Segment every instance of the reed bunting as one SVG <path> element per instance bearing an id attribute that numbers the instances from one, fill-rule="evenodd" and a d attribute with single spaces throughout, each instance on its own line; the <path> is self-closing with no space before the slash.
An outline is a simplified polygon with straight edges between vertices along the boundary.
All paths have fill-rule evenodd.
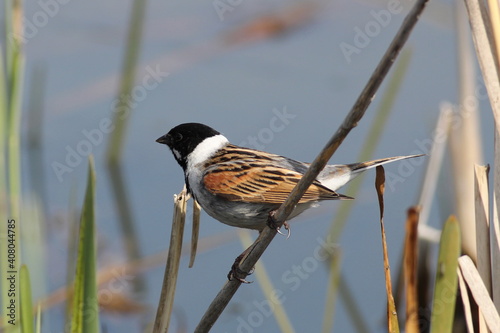
<path id="1" fill-rule="evenodd" d="M 208 214 L 223 223 L 233 226 L 261 231 L 267 224 L 269 214 L 281 205 L 306 171 L 309 164 L 266 152 L 241 147 L 231 144 L 226 137 L 210 127 L 199 123 L 185 123 L 175 127 L 156 141 L 169 147 L 178 163 L 183 168 L 187 190 Z M 390 162 L 421 156 L 422 155 L 412 155 L 386 158 L 366 162 L 343 165 L 327 165 L 305 193 L 290 216 L 291 219 L 323 200 L 332 200 L 353 199 L 353 198 L 334 192 L 365 170 Z"/>

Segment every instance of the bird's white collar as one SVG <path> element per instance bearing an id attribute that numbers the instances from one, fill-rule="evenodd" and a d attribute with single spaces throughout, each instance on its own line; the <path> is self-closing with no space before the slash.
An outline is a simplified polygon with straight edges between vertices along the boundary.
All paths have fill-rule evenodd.
<path id="1" fill-rule="evenodd" d="M 187 159 L 187 163 L 188 167 L 192 167 L 205 162 L 220 149 L 229 143 L 228 139 L 224 136 L 220 134 L 207 138 L 197 145 L 197 147 L 188 155 Z"/>

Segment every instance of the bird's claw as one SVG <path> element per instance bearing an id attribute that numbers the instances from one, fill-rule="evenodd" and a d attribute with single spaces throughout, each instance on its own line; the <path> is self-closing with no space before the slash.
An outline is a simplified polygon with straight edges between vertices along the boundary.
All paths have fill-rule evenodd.
<path id="1" fill-rule="evenodd" d="M 241 277 L 238 276 L 244 276 L 252 274 L 253 270 L 253 268 L 251 272 L 244 272 L 238 267 L 234 265 L 233 265 L 230 271 L 227 276 L 227 277 L 229 281 L 233 280 L 233 278 L 244 284 L 249 284 L 253 282 L 254 281 L 248 281 Z"/>
<path id="2" fill-rule="evenodd" d="M 242 283 L 249 284 L 253 282 L 254 281 L 248 281 L 243 278 L 255 272 L 253 267 L 250 272 L 245 272 L 240 269 L 239 266 L 240 263 L 246 253 L 246 251 L 236 258 L 232 266 L 231 265 L 231 269 L 227 275 L 228 280 L 231 281 L 233 278 L 237 280 Z"/>
<path id="3" fill-rule="evenodd" d="M 281 235 L 285 236 L 285 235 L 282 231 L 281 233 L 280 227 L 277 226 L 277 222 L 274 216 L 275 215 L 275 211 L 271 211 L 269 214 L 268 223 L 267 223 L 270 228 L 275 230 Z M 282 224 L 286 231 L 287 230 L 286 238 L 287 240 L 290 236 L 290 227 L 289 225 L 286 221 Z"/>
<path id="4" fill-rule="evenodd" d="M 289 224 L 285 221 L 283 224 L 283 225 L 285 229 L 286 231 L 287 229 L 286 239 L 289 239 L 291 232 L 291 230 Z M 278 233 L 284 236 L 285 236 L 285 234 L 281 232 L 280 228 L 278 228 L 276 229 Z"/>

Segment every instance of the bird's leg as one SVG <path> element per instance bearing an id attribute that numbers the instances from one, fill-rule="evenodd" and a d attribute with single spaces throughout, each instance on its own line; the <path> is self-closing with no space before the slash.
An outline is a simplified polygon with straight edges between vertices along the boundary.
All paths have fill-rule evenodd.
<path id="1" fill-rule="evenodd" d="M 243 258 L 246 256 L 250 249 L 250 247 L 249 247 L 238 256 L 235 260 L 227 276 L 228 280 L 231 281 L 233 277 L 234 278 L 238 280 L 242 283 L 245 283 L 247 284 L 252 283 L 244 279 L 244 277 L 253 273 L 253 269 L 249 272 L 245 272 L 240 269 L 239 265 Z"/>
<path id="2" fill-rule="evenodd" d="M 277 221 L 275 217 L 275 215 L 276 211 L 274 210 L 269 213 L 268 221 L 267 219 L 267 224 L 271 229 L 275 230 L 280 234 L 284 236 L 285 234 L 281 232 L 279 227 L 277 225 Z M 285 221 L 283 224 L 283 226 L 287 232 L 287 236 L 286 234 L 287 240 L 290 236 L 290 228 L 289 224 Z"/>

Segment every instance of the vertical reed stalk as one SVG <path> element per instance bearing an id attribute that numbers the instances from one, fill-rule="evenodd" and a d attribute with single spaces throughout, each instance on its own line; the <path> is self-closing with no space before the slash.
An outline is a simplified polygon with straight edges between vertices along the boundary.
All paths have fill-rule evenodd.
<path id="1" fill-rule="evenodd" d="M 5 38 L 6 43 L 5 52 L 6 68 L 0 80 L 4 81 L 1 94 L 5 95 L 3 105 L 0 109 L 3 113 L 2 117 L 6 125 L 5 132 L 5 138 L 2 138 L 2 150 L 6 149 L 3 157 L 7 162 L 7 167 L 2 166 L 4 172 L 0 177 L 7 177 L 8 208 L 2 217 L 4 222 L 6 218 L 15 220 L 14 227 L 11 231 L 15 234 L 14 243 L 15 256 L 13 262 L 9 263 L 9 269 L 4 271 L 16 271 L 15 288 L 19 291 L 19 261 L 21 256 L 20 249 L 20 226 L 21 174 L 20 151 L 20 129 L 21 107 L 21 92 L 24 64 L 21 47 L 22 25 L 22 4 L 20 0 L 6 0 L 5 5 Z M 5 291 L 9 289 L 6 280 L 2 279 L 1 285 L 2 289 L 2 310 L 6 308 L 12 300 L 19 308 L 19 292 L 13 297 L 9 297 Z M 6 269 L 7 244 L 1 238 L 0 249 L 2 256 L 2 269 Z M 19 313 L 17 313 L 16 324 L 13 326 L 9 325 L 7 332 L 20 332 Z"/>
<path id="2" fill-rule="evenodd" d="M 475 80 L 475 72 L 472 46 L 470 40 L 470 34 L 467 24 L 465 7 L 461 0 L 455 3 L 457 40 L 458 82 L 458 104 L 455 108 L 456 118 L 461 119 L 460 126 L 452 126 L 450 133 L 451 155 L 452 161 L 457 217 L 463 232 L 463 250 L 476 261 L 476 242 L 474 220 L 474 163 L 481 163 L 482 156 L 481 149 L 481 140 L 479 136 L 479 126 Z"/>
<path id="3" fill-rule="evenodd" d="M 128 192 L 122 174 L 122 170 L 120 164 L 125 144 L 125 140 L 126 128 L 131 115 L 132 93 L 136 75 L 136 68 L 139 56 L 147 0 L 134 0 L 131 9 L 126 45 L 121 74 L 120 85 L 113 114 L 113 121 L 114 129 L 109 140 L 106 153 L 107 157 L 107 171 L 110 179 L 116 210 L 120 219 L 120 225 L 123 236 L 124 245 L 128 256 L 132 261 L 140 257 L 140 251 L 134 226 L 132 207 L 128 199 Z M 142 276 L 138 276 L 133 283 L 134 290 L 138 292 L 144 288 L 144 284 Z"/>
<path id="4" fill-rule="evenodd" d="M 122 155 L 125 137 L 125 132 L 130 113 L 131 94 L 135 79 L 135 71 L 139 56 L 140 45 L 144 23 L 144 19 L 147 2 L 146 0 L 134 0 L 131 12 L 127 43 L 124 61 L 121 75 L 120 86 L 117 98 L 117 103 L 114 112 L 114 120 L 113 122 L 115 127 L 108 145 L 107 152 L 108 163 L 113 164 L 117 164 L 120 160 Z"/>

